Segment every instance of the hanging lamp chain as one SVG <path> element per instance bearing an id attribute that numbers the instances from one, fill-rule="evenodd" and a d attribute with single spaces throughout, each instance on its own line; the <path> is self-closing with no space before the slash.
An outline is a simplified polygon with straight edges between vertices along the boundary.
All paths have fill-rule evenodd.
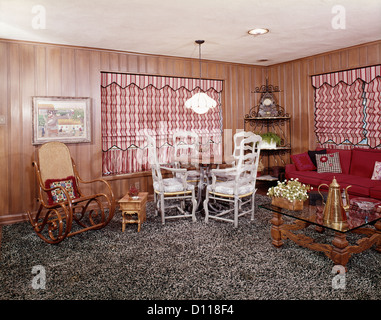
<path id="1" fill-rule="evenodd" d="M 199 80 L 200 90 L 201 88 L 201 74 L 202 70 L 201 61 L 201 45 L 206 41 L 202 40 L 197 40 L 195 41 L 199 46 Z"/>

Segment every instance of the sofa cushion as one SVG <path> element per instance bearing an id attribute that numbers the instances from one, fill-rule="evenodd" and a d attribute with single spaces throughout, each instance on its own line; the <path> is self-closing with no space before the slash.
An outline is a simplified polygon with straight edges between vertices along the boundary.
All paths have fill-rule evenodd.
<path id="1" fill-rule="evenodd" d="M 356 148 L 352 150 L 352 154 L 350 170 L 350 174 L 357 176 L 368 177 L 366 178 L 371 178 L 374 169 L 375 161 L 381 161 L 381 150 L 367 149 L 360 149 Z"/>
<path id="2" fill-rule="evenodd" d="M 342 171 L 342 173 L 347 174 L 349 174 L 351 162 L 352 152 L 352 150 L 333 149 L 331 149 L 327 148 L 327 154 L 335 153 L 337 152 L 339 153 L 340 163 Z"/>
<path id="3" fill-rule="evenodd" d="M 320 174 L 315 171 L 293 171 L 288 174 L 289 178 L 294 178 L 294 179 L 298 178 L 300 182 L 306 184 L 316 187 L 323 183 L 327 183 L 325 182 L 328 181 L 330 176 L 334 177 L 333 176 L 333 174 L 327 173 L 329 174 L 323 173 Z"/>
<path id="4" fill-rule="evenodd" d="M 317 170 L 318 173 L 332 172 L 333 173 L 340 173 L 342 172 L 340 162 L 339 154 L 337 151 L 336 153 L 324 154 L 316 154 Z"/>
<path id="5" fill-rule="evenodd" d="M 370 188 L 369 191 L 370 191 L 369 196 L 372 198 L 377 199 L 381 199 L 381 185 L 379 186 Z"/>
<path id="6" fill-rule="evenodd" d="M 316 154 L 326 154 L 327 152 L 327 150 L 325 149 L 320 149 L 322 150 L 318 150 L 312 151 L 310 150 L 309 149 L 308 154 L 311 160 L 315 167 L 317 167 L 316 158 Z"/>
<path id="7" fill-rule="evenodd" d="M 352 194 L 367 196 L 372 197 L 371 192 L 371 190 L 377 188 L 381 187 L 381 181 L 376 180 L 372 180 L 369 178 L 350 175 L 341 175 L 340 181 L 339 183 L 341 187 L 345 187 L 349 185 L 353 186 L 352 187 L 348 189 L 348 192 Z"/>
<path id="8" fill-rule="evenodd" d="M 316 170 L 316 168 L 312 162 L 307 152 L 303 153 L 294 155 L 291 155 L 291 158 L 294 164 L 295 164 L 298 171 L 307 171 Z"/>
<path id="9" fill-rule="evenodd" d="M 162 180 L 162 190 L 160 184 L 158 181 L 154 182 L 153 187 L 155 191 L 160 192 L 169 193 L 190 191 L 194 189 L 194 186 L 190 184 L 186 184 L 185 188 L 183 183 L 180 179 L 176 178 L 166 178 Z"/>

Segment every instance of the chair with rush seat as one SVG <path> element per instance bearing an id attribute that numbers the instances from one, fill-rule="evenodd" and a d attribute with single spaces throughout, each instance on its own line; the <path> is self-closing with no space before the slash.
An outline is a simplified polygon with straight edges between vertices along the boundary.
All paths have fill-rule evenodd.
<path id="1" fill-rule="evenodd" d="M 250 212 L 252 221 L 254 218 L 254 201 L 256 190 L 256 181 L 257 171 L 260 153 L 259 144 L 262 139 L 259 135 L 251 135 L 241 140 L 239 148 L 239 155 L 236 159 L 235 167 L 223 169 L 215 169 L 211 170 L 212 182 L 207 188 L 206 193 L 206 198 L 204 202 L 205 220 L 208 224 L 209 219 L 214 219 L 222 221 L 233 222 L 235 227 L 238 227 L 238 218 Z M 225 210 L 212 210 L 209 205 L 209 200 L 230 204 L 229 208 Z M 226 181 L 219 181 L 219 176 L 230 176 L 230 179 Z M 243 207 L 246 203 L 250 203 L 250 210 L 242 211 Z"/>
<path id="2" fill-rule="evenodd" d="M 187 170 L 183 168 L 171 168 L 160 165 L 158 160 L 156 144 L 156 140 L 152 136 L 147 136 L 148 148 L 148 156 L 152 171 L 155 207 L 156 214 L 159 210 L 161 214 L 162 225 L 166 223 L 164 222 L 169 219 L 182 218 L 186 218 L 190 217 L 194 221 L 196 221 L 195 211 L 196 211 L 197 202 L 195 198 L 195 187 L 187 182 Z M 161 170 L 172 172 L 174 178 L 163 178 L 162 175 Z M 168 209 L 175 208 L 181 213 L 177 215 L 168 215 Z M 190 201 L 192 210 L 190 213 L 185 210 L 185 201 Z M 166 206 L 166 202 L 170 202 L 170 206 Z"/>
<path id="3" fill-rule="evenodd" d="M 189 131 L 176 131 L 173 135 L 174 157 L 174 161 L 176 168 L 187 168 L 188 182 L 197 182 L 200 177 L 200 172 L 196 170 L 190 170 L 189 167 L 194 167 L 198 168 L 199 164 L 199 138 L 197 134 L 193 132 Z"/>

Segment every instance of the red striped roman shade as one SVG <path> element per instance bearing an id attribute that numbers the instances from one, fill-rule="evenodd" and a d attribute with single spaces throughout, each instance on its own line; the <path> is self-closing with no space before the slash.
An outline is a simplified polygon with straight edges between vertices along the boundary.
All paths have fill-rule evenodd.
<path id="1" fill-rule="evenodd" d="M 380 103 L 380 96 L 381 86 L 380 82 L 381 70 L 381 65 L 355 69 L 320 75 L 312 76 L 312 84 L 315 89 L 315 130 L 320 146 L 326 146 L 330 143 L 334 143 L 337 147 L 346 148 L 358 145 L 367 146 L 373 148 L 380 146 L 381 140 L 379 120 L 381 108 Z"/>
<path id="2" fill-rule="evenodd" d="M 366 123 L 365 128 L 367 132 L 368 144 L 371 148 L 379 147 L 381 144 L 381 77 L 379 76 L 368 83 L 365 84 L 364 88 L 366 95 Z"/>
<path id="3" fill-rule="evenodd" d="M 103 174 L 117 174 L 144 171 L 149 169 L 148 161 L 141 159 L 146 159 L 145 138 L 147 134 L 156 137 L 159 148 L 158 155 L 162 163 L 169 163 L 172 159 L 172 135 L 177 130 L 186 130 L 198 133 L 201 141 L 205 142 L 210 140 L 214 142 L 214 151 L 218 152 L 221 148 L 222 124 L 220 96 L 223 82 L 219 80 L 210 80 L 155 76 L 131 74 L 109 73 L 101 73 L 101 107 L 103 170 Z M 201 89 L 218 102 L 218 106 L 202 115 L 196 113 L 184 107 L 185 101 Z"/>

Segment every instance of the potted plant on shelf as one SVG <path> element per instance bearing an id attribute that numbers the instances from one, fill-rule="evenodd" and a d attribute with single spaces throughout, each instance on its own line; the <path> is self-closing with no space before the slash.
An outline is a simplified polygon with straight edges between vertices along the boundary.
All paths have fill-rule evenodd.
<path id="1" fill-rule="evenodd" d="M 260 144 L 260 148 L 265 149 L 274 149 L 279 145 L 281 144 L 281 139 L 276 133 L 272 132 L 267 132 L 259 135 L 262 137 L 262 141 Z"/>
<path id="2" fill-rule="evenodd" d="M 271 204 L 276 206 L 290 210 L 303 210 L 303 203 L 308 197 L 308 191 L 314 189 L 308 185 L 303 184 L 296 179 L 290 179 L 283 182 L 278 181 L 276 186 L 272 187 L 268 189 L 267 195 L 272 198 Z"/>

